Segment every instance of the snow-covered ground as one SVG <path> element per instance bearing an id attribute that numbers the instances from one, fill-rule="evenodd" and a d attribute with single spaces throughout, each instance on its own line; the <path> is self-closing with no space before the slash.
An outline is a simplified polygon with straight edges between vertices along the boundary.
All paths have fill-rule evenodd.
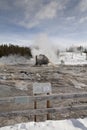
<path id="1" fill-rule="evenodd" d="M 82 64 L 80 65 L 84 64 L 87 64 L 86 55 L 87 54 L 83 53 L 82 54 L 78 52 L 79 53 L 75 52 L 64 52 L 60 53 L 58 60 L 58 63 L 60 63 L 64 62 L 64 64 L 69 65 L 75 65 Z"/>
<path id="2" fill-rule="evenodd" d="M 53 62 L 55 64 L 63 64 L 70 65 L 87 64 L 86 55 L 85 53 L 81 53 L 83 54 L 74 52 L 73 53 L 69 52 L 60 52 L 59 56 L 55 55 L 47 55 L 51 62 Z M 12 64 L 10 65 L 17 64 L 27 64 L 34 65 L 35 63 L 35 58 L 29 59 L 26 58 L 21 56 L 13 55 L 15 56 L 9 55 L 11 56 L 5 57 L 0 58 L 0 64 Z"/>
<path id="3" fill-rule="evenodd" d="M 31 63 L 35 61 L 32 59 L 28 59 L 22 56 L 16 55 L 12 55 L 8 56 L 7 57 L 5 56 L 1 57 L 0 60 L 0 65 L 4 64 L 8 64 L 7 65 L 9 64 L 11 65 L 18 64 L 32 64 L 34 63 Z"/>
<path id="4" fill-rule="evenodd" d="M 39 122 L 35 123 L 35 122 L 24 123 L 13 125 L 0 128 L 0 130 L 87 130 L 87 118 L 83 118 L 85 119 L 73 119 L 65 120 L 53 121 Z"/>

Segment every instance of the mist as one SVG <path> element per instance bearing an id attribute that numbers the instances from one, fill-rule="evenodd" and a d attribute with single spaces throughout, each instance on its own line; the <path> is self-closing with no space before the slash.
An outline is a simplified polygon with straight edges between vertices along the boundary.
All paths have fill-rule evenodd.
<path id="1" fill-rule="evenodd" d="M 58 46 L 52 42 L 46 34 L 41 34 L 39 35 L 35 38 L 34 43 L 32 47 L 32 53 L 34 58 L 36 55 L 43 54 L 47 56 L 51 62 L 56 63 L 56 62 L 58 59 L 57 55 L 57 51 L 59 50 Z"/>

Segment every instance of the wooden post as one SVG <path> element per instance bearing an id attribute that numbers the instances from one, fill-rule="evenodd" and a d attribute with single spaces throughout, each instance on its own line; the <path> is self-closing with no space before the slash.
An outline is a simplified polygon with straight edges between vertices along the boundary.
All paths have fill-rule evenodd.
<path id="1" fill-rule="evenodd" d="M 49 82 L 47 83 L 39 83 L 35 82 L 33 85 L 33 92 L 34 96 L 38 95 L 39 94 L 45 94 L 50 95 L 51 91 L 52 93 L 52 88 L 50 83 Z M 46 107 L 49 108 L 50 108 L 50 101 L 48 99 L 47 102 Z M 37 109 L 37 103 L 38 102 L 34 101 L 34 109 Z M 49 112 L 47 115 L 47 120 L 51 119 L 50 118 Z M 34 117 L 34 121 L 36 122 L 36 114 Z"/>
<path id="2" fill-rule="evenodd" d="M 37 109 L 37 101 L 34 101 L 34 109 Z M 36 123 L 37 119 L 36 114 L 34 117 L 34 120 Z M 36 96 L 36 94 L 33 95 Z"/>
<path id="3" fill-rule="evenodd" d="M 47 108 L 50 108 L 50 102 L 51 101 L 47 100 Z M 50 114 L 48 112 L 47 116 L 47 120 L 50 120 Z M 47 95 L 50 95 L 50 93 L 47 93 Z"/>

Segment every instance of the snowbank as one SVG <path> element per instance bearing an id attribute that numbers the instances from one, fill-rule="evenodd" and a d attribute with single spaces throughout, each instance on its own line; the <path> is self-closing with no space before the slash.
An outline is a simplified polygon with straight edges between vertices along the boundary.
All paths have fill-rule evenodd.
<path id="1" fill-rule="evenodd" d="M 87 118 L 83 118 L 85 119 L 74 119 L 66 120 L 52 121 L 41 122 L 35 123 L 36 122 L 24 123 L 18 124 L 10 126 L 8 126 L 0 128 L 0 130 L 87 130 Z"/>

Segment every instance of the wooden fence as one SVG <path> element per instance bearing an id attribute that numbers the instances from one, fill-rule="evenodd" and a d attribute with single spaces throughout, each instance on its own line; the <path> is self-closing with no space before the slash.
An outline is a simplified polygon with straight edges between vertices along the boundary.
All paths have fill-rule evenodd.
<path id="1" fill-rule="evenodd" d="M 59 100 L 72 99 L 83 98 L 87 98 L 87 93 L 66 93 L 64 94 L 56 94 L 46 95 L 30 96 L 22 96 L 10 97 L 6 97 L 0 98 L 0 105 L 7 103 L 22 104 L 27 104 L 32 103 L 36 101 L 38 102 L 39 100 L 39 102 L 44 101 Z M 39 115 L 53 113 L 58 112 L 62 113 L 63 112 L 74 111 L 83 110 L 87 110 L 87 105 L 82 105 L 82 104 L 80 105 L 70 106 L 64 107 L 60 107 L 44 108 L 40 109 L 36 108 L 37 109 L 22 110 L 15 111 L 5 112 L 0 112 L 0 116 L 5 116 L 3 117 L 10 115 L 10 116 L 14 115 L 12 116 L 21 115 L 25 115 L 27 113 L 29 115 Z"/>

